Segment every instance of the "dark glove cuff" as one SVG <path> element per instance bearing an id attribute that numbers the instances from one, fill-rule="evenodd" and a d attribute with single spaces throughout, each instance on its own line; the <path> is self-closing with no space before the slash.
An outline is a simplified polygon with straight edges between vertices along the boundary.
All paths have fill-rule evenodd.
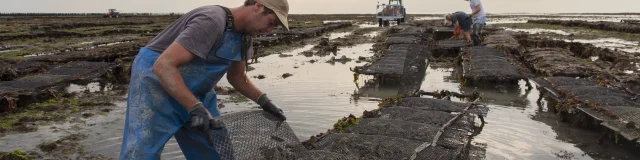
<path id="1" fill-rule="evenodd" d="M 271 100 L 267 97 L 266 93 L 262 93 L 264 94 L 260 95 L 257 101 L 257 103 L 261 106 L 262 106 L 270 102 Z"/>
<path id="2" fill-rule="evenodd" d="M 197 103 L 193 106 L 191 108 L 189 111 L 189 113 L 190 113 L 199 108 L 204 108 L 203 104 L 201 103 L 203 102 L 199 102 Z"/>

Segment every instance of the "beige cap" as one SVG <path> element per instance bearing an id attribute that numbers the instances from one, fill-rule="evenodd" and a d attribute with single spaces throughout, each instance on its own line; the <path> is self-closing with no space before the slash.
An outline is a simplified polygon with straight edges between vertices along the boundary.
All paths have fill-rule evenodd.
<path id="1" fill-rule="evenodd" d="M 289 30 L 288 23 L 288 14 L 289 8 L 288 1 L 286 0 L 257 0 L 255 1 L 274 11 L 277 17 L 280 21 L 282 25 L 287 31 Z"/>

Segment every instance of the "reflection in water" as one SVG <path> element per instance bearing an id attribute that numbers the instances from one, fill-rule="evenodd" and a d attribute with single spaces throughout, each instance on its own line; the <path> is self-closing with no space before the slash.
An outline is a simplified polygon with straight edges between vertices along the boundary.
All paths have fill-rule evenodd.
<path id="1" fill-rule="evenodd" d="M 545 16 L 537 15 L 511 15 L 514 17 L 497 18 L 493 18 L 489 15 L 487 19 L 487 24 L 491 24 L 514 23 L 527 23 L 528 20 L 551 20 L 576 21 L 574 20 L 593 22 L 601 21 L 614 22 L 619 22 L 626 19 L 636 19 L 640 18 L 640 15 L 581 15 L 559 14 L 541 14 Z"/>
<path id="2" fill-rule="evenodd" d="M 397 97 L 400 85 L 380 85 L 375 79 L 371 79 L 369 80 L 365 80 L 361 89 L 360 87 L 358 91 L 358 96 L 367 97 L 374 97 L 380 99 L 384 99 L 388 98 Z M 359 77 L 372 77 L 370 76 L 366 76 L 363 75 Z"/>
<path id="3" fill-rule="evenodd" d="M 65 91 L 69 93 L 74 92 L 89 92 L 108 91 L 113 89 L 114 85 L 110 83 L 90 82 L 92 83 L 90 83 L 86 85 L 70 84 L 67 88 L 66 86 Z"/>
<path id="4" fill-rule="evenodd" d="M 513 28 L 501 27 L 504 29 L 508 31 L 521 32 L 523 32 L 533 34 L 547 33 L 551 33 L 561 35 L 570 35 L 573 33 L 569 33 L 567 32 L 562 30 L 544 29 L 540 28 L 522 29 Z"/>
<path id="5" fill-rule="evenodd" d="M 25 55 L 23 57 L 27 58 L 28 57 L 32 57 L 43 56 L 52 55 L 55 53 L 39 53 L 35 54 L 31 54 Z"/>
<path id="6" fill-rule="evenodd" d="M 379 34 L 380 36 L 381 31 L 373 31 L 375 32 L 368 33 L 364 35 L 364 36 L 372 38 L 377 37 Z"/>
<path id="7" fill-rule="evenodd" d="M 323 24 L 331 23 L 335 23 L 348 22 L 352 22 L 355 20 L 326 20 L 328 21 L 323 21 Z"/>
<path id="8" fill-rule="evenodd" d="M 331 40 L 339 38 L 344 38 L 349 35 L 353 33 L 354 32 L 340 32 L 336 33 L 333 33 L 329 34 L 328 38 L 330 39 L 328 40 Z"/>
<path id="9" fill-rule="evenodd" d="M 256 69 L 247 73 L 249 77 L 263 75 L 267 78 L 261 80 L 252 78 L 252 82 L 265 93 L 269 94 L 270 98 L 284 111 L 289 123 L 296 134 L 302 140 L 308 139 L 312 135 L 324 132 L 328 129 L 332 128 L 333 124 L 339 119 L 350 114 L 361 115 L 363 111 L 377 108 L 378 101 L 369 101 L 370 97 L 362 96 L 355 100 L 352 94 L 359 89 L 354 83 L 354 76 L 350 69 L 365 63 L 356 63 L 358 56 L 369 57 L 374 54 L 368 50 L 372 49 L 373 43 L 356 45 L 352 47 L 340 48 L 336 57 L 341 57 L 342 55 L 355 60 L 344 63 L 326 63 L 327 60 L 331 59 L 331 56 L 319 57 L 316 56 L 306 57 L 298 53 L 311 49 L 312 45 L 306 46 L 302 49 L 298 49 L 282 54 L 294 55 L 293 57 L 281 58 L 276 55 L 272 55 L 260 58 L 260 62 L 250 65 Z M 224 77 L 218 84 L 221 86 L 231 86 Z M 289 73 L 294 75 L 285 79 L 280 76 L 285 73 Z M 308 63 L 312 59 L 318 61 L 314 63 Z M 231 107 L 227 106 L 224 110 Z"/>
<path id="10" fill-rule="evenodd" d="M 597 47 L 613 49 L 616 49 L 628 52 L 640 52 L 640 42 L 636 41 L 628 41 L 616 38 L 601 38 L 597 39 L 574 39 L 570 40 L 564 39 L 564 41 L 571 42 L 576 42 L 581 43 L 592 44 Z"/>
<path id="11" fill-rule="evenodd" d="M 18 50 L 0 50 L 0 53 L 4 53 L 16 51 L 20 51 Z"/>
<path id="12" fill-rule="evenodd" d="M 431 65 L 426 72 L 426 77 L 421 89 L 425 91 L 444 90 L 466 93 L 470 93 L 475 89 L 480 92 L 483 99 L 481 103 L 486 104 L 490 109 L 488 116 L 485 119 L 487 123 L 480 134 L 474 138 L 472 144 L 477 143 L 486 144 L 486 159 L 558 159 L 554 154 L 558 151 L 566 151 L 573 154 L 574 158 L 583 159 L 592 159 L 573 144 L 557 139 L 556 131 L 546 124 L 532 119 L 531 117 L 540 114 L 546 114 L 543 110 L 541 111 L 536 103 L 539 94 L 537 90 L 526 91 L 526 82 L 520 81 L 517 86 L 491 87 L 465 87 L 461 89 L 456 77 L 456 69 L 450 68 L 435 68 Z"/>
<path id="13" fill-rule="evenodd" d="M 415 17 L 414 21 L 415 20 L 417 21 L 426 20 L 435 20 L 444 19 L 444 16 L 425 16 L 423 17 Z"/>
<path id="14" fill-rule="evenodd" d="M 357 25 L 358 27 L 363 28 L 368 28 L 379 27 L 379 24 L 377 23 L 361 23 Z"/>

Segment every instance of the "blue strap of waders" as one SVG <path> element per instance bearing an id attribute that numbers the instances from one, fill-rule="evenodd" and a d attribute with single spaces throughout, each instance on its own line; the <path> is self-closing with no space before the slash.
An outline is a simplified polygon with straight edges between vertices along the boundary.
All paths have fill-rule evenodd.
<path id="1" fill-rule="evenodd" d="M 234 18 L 230 10 L 226 7 L 217 5 L 220 7 L 225 11 L 226 15 L 226 22 L 225 27 L 226 29 L 230 29 L 237 33 L 240 33 L 235 29 L 234 24 Z M 244 38 L 244 42 L 241 49 L 241 60 L 243 60 L 248 61 L 247 57 L 247 53 L 249 45 L 249 41 L 248 36 L 245 35 Z M 245 62 L 245 75 L 247 71 L 249 67 L 249 64 Z M 245 77 L 245 81 L 247 81 L 246 76 L 246 74 Z"/>

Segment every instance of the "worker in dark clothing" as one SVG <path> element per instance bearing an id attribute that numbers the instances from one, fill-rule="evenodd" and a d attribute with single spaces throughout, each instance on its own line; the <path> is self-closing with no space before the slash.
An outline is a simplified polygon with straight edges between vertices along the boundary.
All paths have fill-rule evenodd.
<path id="1" fill-rule="evenodd" d="M 452 22 L 452 24 L 455 24 L 456 28 L 461 28 L 463 34 L 467 42 L 471 42 L 472 40 L 470 35 L 472 22 L 472 18 L 467 14 L 464 12 L 459 11 L 454 13 L 446 15 L 446 20 Z M 452 37 L 453 38 L 456 36 Z"/>

